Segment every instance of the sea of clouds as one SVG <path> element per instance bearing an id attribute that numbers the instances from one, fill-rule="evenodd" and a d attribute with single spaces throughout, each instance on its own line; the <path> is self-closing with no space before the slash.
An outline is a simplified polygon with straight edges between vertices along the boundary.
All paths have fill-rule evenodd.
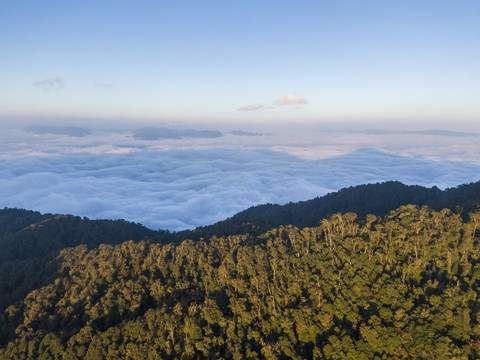
<path id="1" fill-rule="evenodd" d="M 131 132 L 97 132 L 77 138 L 67 134 L 32 132 L 16 129 L 3 137 L 0 152 L 0 206 L 31 209 L 43 212 L 70 214 L 92 218 L 121 219 L 138 222 L 155 229 L 180 230 L 210 224 L 228 217 L 253 205 L 265 203 L 284 203 L 310 199 L 348 186 L 394 180 L 406 183 L 445 188 L 479 180 L 480 164 L 473 160 L 478 153 L 477 138 L 467 139 L 458 137 L 414 135 L 408 134 L 401 141 L 398 134 L 344 133 L 321 132 L 304 134 L 288 132 L 258 136 L 236 136 L 230 133 L 218 139 L 186 139 L 143 141 L 133 138 Z"/>

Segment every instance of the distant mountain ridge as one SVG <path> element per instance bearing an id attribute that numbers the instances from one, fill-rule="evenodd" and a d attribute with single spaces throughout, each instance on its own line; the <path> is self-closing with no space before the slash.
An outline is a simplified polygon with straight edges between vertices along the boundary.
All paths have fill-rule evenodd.
<path id="1" fill-rule="evenodd" d="M 42 214 L 38 212 L 26 210 L 5 208 L 0 211 L 0 261 L 22 260 L 33 257 L 40 257 L 67 247 L 73 247 L 84 243 L 90 248 L 96 247 L 101 244 L 117 244 L 129 240 L 138 241 L 164 233 L 160 231 L 156 231 L 148 229 L 141 225 L 121 220 L 92 220 L 75 216 L 67 215 Z"/>
<path id="2" fill-rule="evenodd" d="M 108 243 L 117 243 L 129 240 L 138 241 L 147 238 L 161 239 L 168 242 L 188 238 L 196 239 L 216 235 L 230 235 L 248 232 L 260 233 L 282 225 L 291 225 L 299 227 L 315 226 L 324 218 L 337 213 L 353 212 L 362 217 L 371 214 L 382 216 L 403 205 L 428 206 L 436 211 L 445 208 L 466 214 L 476 209 L 480 203 L 480 181 L 444 190 L 435 187 L 429 188 L 417 185 L 406 185 L 398 181 L 389 181 L 381 183 L 359 185 L 342 189 L 307 201 L 293 202 L 281 205 L 271 203 L 253 206 L 238 213 L 229 218 L 211 225 L 201 226 L 195 229 L 170 233 L 162 230 L 157 231 L 149 229 L 141 225 L 122 220 L 92 220 L 69 215 L 42 214 L 34 211 L 8 208 L 0 209 L 0 250 L 8 244 L 18 244 L 17 237 L 22 237 L 34 228 L 41 229 L 48 225 L 37 226 L 49 219 L 48 227 L 68 228 L 72 226 L 76 229 L 83 229 L 65 243 L 59 242 L 49 250 L 55 250 L 84 243 L 92 247 L 98 246 L 100 240 L 91 234 L 91 229 L 96 229 L 105 244 L 105 238 L 111 239 Z M 0 251 L 0 260 L 10 256 L 11 250 Z M 110 231 L 118 234 L 120 228 L 125 229 L 117 239 L 113 239 Z"/>
<path id="3" fill-rule="evenodd" d="M 397 181 L 390 181 L 381 183 L 360 185 L 346 188 L 310 200 L 282 205 L 274 204 L 257 205 L 240 212 L 230 218 L 209 226 L 200 227 L 191 232 L 194 238 L 211 236 L 215 234 L 229 235 L 247 232 L 259 234 L 269 229 L 283 225 L 292 225 L 300 227 L 317 226 L 320 220 L 336 213 L 354 212 L 361 217 L 371 214 L 382 216 L 403 205 L 410 204 L 420 206 L 428 206 L 435 210 L 445 208 L 466 213 L 475 210 L 480 202 L 480 182 L 462 185 L 444 190 L 443 191 L 436 187 L 429 188 L 417 185 L 406 185 Z"/>

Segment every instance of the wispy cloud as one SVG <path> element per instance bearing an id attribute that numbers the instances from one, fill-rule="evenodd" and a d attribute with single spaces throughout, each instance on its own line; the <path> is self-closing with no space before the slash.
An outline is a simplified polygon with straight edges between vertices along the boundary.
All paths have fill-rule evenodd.
<path id="1" fill-rule="evenodd" d="M 290 94 L 285 96 L 281 96 L 274 101 L 275 106 L 276 105 L 290 105 L 303 104 L 307 104 L 308 102 L 306 99 L 301 96 L 293 94 Z"/>
<path id="2" fill-rule="evenodd" d="M 57 90 L 63 88 L 65 84 L 65 82 L 64 78 L 60 77 L 53 77 L 55 78 L 50 78 L 42 80 L 36 81 L 32 84 L 36 87 L 44 91 L 47 91 L 57 89 Z"/>
<path id="3" fill-rule="evenodd" d="M 254 111 L 262 109 L 266 108 L 265 107 L 263 104 L 259 103 L 255 103 L 255 104 L 248 105 L 238 108 L 238 111 Z"/>
<path id="4" fill-rule="evenodd" d="M 97 88 L 100 89 L 104 89 L 111 90 L 113 89 L 113 85 L 109 83 L 105 82 L 97 82 L 93 85 Z"/>
<path id="5" fill-rule="evenodd" d="M 306 104 L 309 102 L 305 98 L 299 95 L 294 94 L 290 94 L 285 96 L 281 96 L 276 99 L 273 104 L 266 105 L 260 102 L 240 107 L 236 110 L 241 111 L 254 111 L 264 109 L 271 109 L 275 107 L 275 106 L 292 105 Z"/>

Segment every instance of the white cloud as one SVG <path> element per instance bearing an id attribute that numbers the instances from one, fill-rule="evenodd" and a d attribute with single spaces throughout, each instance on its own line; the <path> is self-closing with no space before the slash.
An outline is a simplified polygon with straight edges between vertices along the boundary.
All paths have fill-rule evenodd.
<path id="1" fill-rule="evenodd" d="M 290 94 L 286 96 L 281 96 L 274 101 L 275 106 L 276 105 L 291 105 L 302 104 L 306 104 L 308 103 L 306 99 L 301 96 L 293 94 Z"/>
<path id="2" fill-rule="evenodd" d="M 50 78 L 34 82 L 33 85 L 45 91 L 47 91 L 55 89 L 59 89 L 63 88 L 65 84 L 65 80 L 63 78 L 59 77 L 53 77 L 55 78 Z"/>
<path id="3" fill-rule="evenodd" d="M 253 111 L 263 109 L 266 107 L 262 104 L 260 103 L 256 103 L 254 104 L 248 105 L 238 108 L 238 111 Z"/>

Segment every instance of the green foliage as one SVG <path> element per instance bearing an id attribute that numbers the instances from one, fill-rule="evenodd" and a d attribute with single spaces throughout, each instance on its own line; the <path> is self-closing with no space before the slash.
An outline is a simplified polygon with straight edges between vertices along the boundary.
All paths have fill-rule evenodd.
<path id="1" fill-rule="evenodd" d="M 359 219 L 355 213 L 335 214 L 314 227 L 300 229 L 293 226 L 281 226 L 260 235 L 237 235 L 197 241 L 187 240 L 173 243 L 137 242 L 130 241 L 115 245 L 102 245 L 90 249 L 85 245 L 64 249 L 52 260 L 56 270 L 43 284 L 8 306 L 1 316 L 4 345 L 0 352 L 0 359 L 363 359 L 401 359 L 414 358 L 437 359 L 474 359 L 480 357 L 480 307 L 478 302 L 480 279 L 479 213 L 473 213 L 467 220 L 449 210 L 435 211 L 410 205 L 401 207 L 383 217 L 371 216 Z"/>

